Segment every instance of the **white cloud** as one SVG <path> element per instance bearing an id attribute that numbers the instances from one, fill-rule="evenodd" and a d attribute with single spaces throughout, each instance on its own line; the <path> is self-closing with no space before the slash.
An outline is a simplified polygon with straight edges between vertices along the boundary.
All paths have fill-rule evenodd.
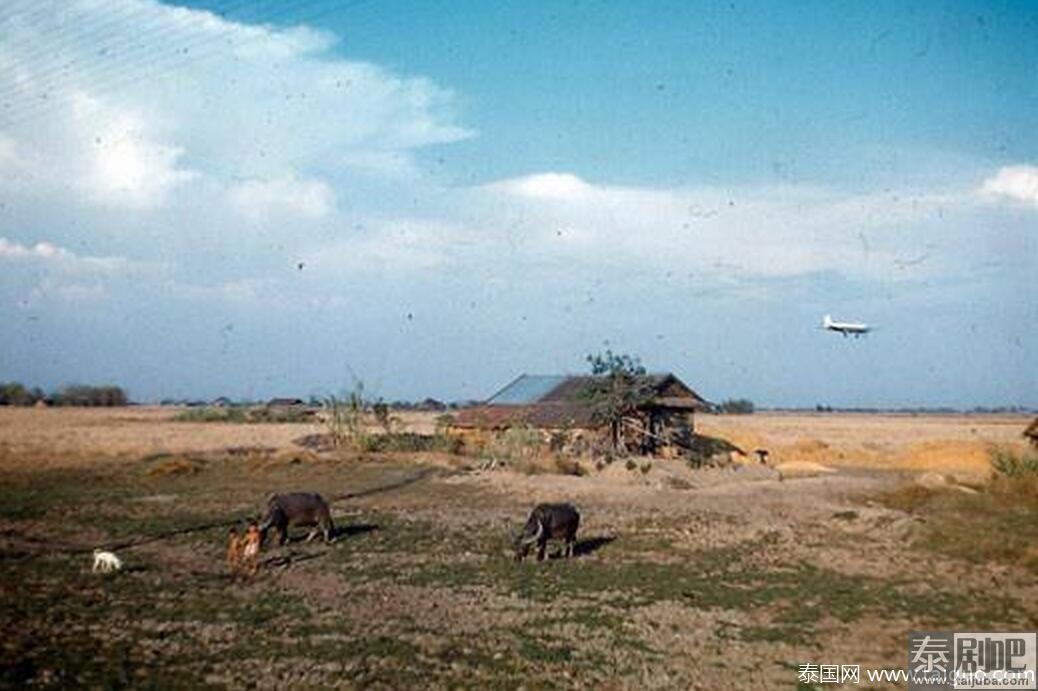
<path id="1" fill-rule="evenodd" d="M 812 185 L 643 187 L 600 184 L 563 170 L 536 172 L 472 188 L 442 187 L 420 173 L 415 151 L 473 135 L 455 121 L 453 92 L 428 80 L 337 56 L 332 35 L 304 27 L 249 26 L 207 13 L 145 0 L 50 0 L 19 21 L 17 11 L 0 15 L 0 90 L 16 95 L 14 110 L 0 111 L 0 192 L 11 207 L 22 203 L 18 226 L 0 226 L 0 232 L 19 237 L 22 228 L 59 228 L 80 247 L 116 247 L 130 256 L 156 256 L 176 267 L 177 290 L 221 285 L 218 295 L 229 301 L 266 301 L 290 281 L 307 284 L 314 295 L 337 286 L 345 270 L 361 276 L 374 269 L 404 281 L 415 271 L 497 274 L 501 281 L 562 267 L 586 274 L 608 265 L 654 274 L 694 275 L 705 283 L 829 272 L 876 280 L 952 271 L 968 253 L 949 236 L 968 204 L 981 208 L 978 195 L 954 189 L 856 194 Z M 1033 168 L 1021 166 L 1003 170 L 984 186 L 988 194 L 1034 200 Z M 144 265 L 113 257 L 80 257 L 54 246 L 53 270 L 96 272 Z M 48 261 L 40 248 L 3 241 L 0 257 Z M 97 26 L 89 40 L 67 26 Z M 302 260 L 306 270 L 279 273 Z"/>
<path id="2" fill-rule="evenodd" d="M 0 134 L 0 190 L 43 198 L 52 196 L 65 201 L 70 190 L 76 192 L 76 198 L 88 205 L 121 209 L 152 209 L 164 205 L 173 190 L 197 176 L 197 172 L 180 166 L 184 149 L 158 140 L 142 114 L 126 108 L 117 107 L 83 93 L 71 94 L 68 107 L 28 127 L 16 128 L 16 135 Z"/>
<path id="3" fill-rule="evenodd" d="M 169 201 L 170 193 L 193 178 L 203 176 L 218 182 L 240 179 L 312 178 L 311 170 L 395 174 L 413 172 L 412 152 L 422 147 L 465 139 L 474 133 L 453 122 L 454 93 L 424 78 L 401 75 L 373 64 L 342 59 L 331 53 L 335 37 L 307 27 L 284 28 L 231 22 L 206 11 L 176 7 L 149 0 L 44 0 L 27 12 L 9 12 L 0 17 L 0 92 L 5 93 L 5 108 L 0 114 L 0 163 L 18 153 L 19 167 L 0 173 L 0 189 L 38 192 L 42 189 L 79 191 L 88 203 L 154 209 Z M 302 210 L 308 214 L 322 203 L 313 197 Z"/>
<path id="4" fill-rule="evenodd" d="M 8 261 L 14 263 L 34 263 L 45 267 L 52 272 L 68 275 L 93 275 L 98 276 L 119 274 L 125 276 L 156 276 L 164 273 L 169 269 L 166 265 L 158 262 L 140 261 L 118 256 L 87 256 L 78 254 L 48 241 L 41 241 L 31 245 L 19 243 L 0 236 L 0 261 Z"/>
<path id="5" fill-rule="evenodd" d="M 1000 168 L 995 175 L 985 180 L 981 186 L 981 192 L 989 197 L 998 198 L 1008 198 L 1015 201 L 1030 204 L 1038 207 L 1038 167 L 1027 165 L 1014 165 Z"/>
<path id="6" fill-rule="evenodd" d="M 630 265 L 655 266 L 699 275 L 790 276 L 825 271 L 856 275 L 895 275 L 898 247 L 914 247 L 914 238 L 897 236 L 901 224 L 932 221 L 953 196 L 918 194 L 891 195 L 851 194 L 810 186 L 680 187 L 665 189 L 596 185 L 568 173 L 543 173 L 494 182 L 481 189 L 493 200 L 487 208 L 503 215 L 495 223 L 522 231 L 518 251 L 539 259 L 565 258 L 575 262 L 617 261 Z M 867 232 L 874 240 L 864 253 L 860 236 Z"/>
<path id="7" fill-rule="evenodd" d="M 532 198 L 573 200 L 587 197 L 592 192 L 594 188 L 577 176 L 569 173 L 545 172 L 492 183 L 487 187 L 518 196 Z"/>
<path id="8" fill-rule="evenodd" d="M 71 253 L 48 242 L 39 242 L 32 246 L 23 245 L 9 240 L 4 237 L 0 237 L 0 259 L 13 259 L 36 258 L 48 259 L 58 257 L 70 257 Z"/>
<path id="9" fill-rule="evenodd" d="M 413 178 L 417 176 L 418 172 L 409 153 L 389 150 L 388 151 L 371 150 L 367 151 L 353 151 L 344 153 L 341 158 L 342 164 L 355 170 L 386 177 L 401 179 Z"/>
<path id="10" fill-rule="evenodd" d="M 459 257 L 472 241 L 472 231 L 456 224 L 426 219 L 403 218 L 377 221 L 351 237 L 312 249 L 304 254 L 303 261 L 307 271 L 328 277 L 335 277 L 345 270 L 356 272 L 387 271 L 402 275 L 412 271 L 438 268 Z"/>
<path id="11" fill-rule="evenodd" d="M 335 201 L 334 193 L 328 184 L 319 180 L 301 180 L 290 176 L 265 180 L 249 180 L 231 187 L 228 191 L 229 200 L 234 208 L 245 217 L 255 222 L 277 213 L 289 213 L 312 219 L 326 217 L 334 207 Z"/>
<path id="12" fill-rule="evenodd" d="M 114 285 L 130 285 L 137 289 L 166 279 L 170 274 L 170 267 L 164 263 L 139 261 L 117 256 L 84 256 L 48 241 L 24 244 L 0 236 L 0 298 L 7 296 L 23 310 L 36 308 L 52 300 L 70 303 L 97 303 L 109 295 L 109 288 Z"/>
<path id="13" fill-rule="evenodd" d="M 76 131 L 86 135 L 93 134 L 93 146 L 87 146 L 83 152 L 83 167 L 74 183 L 83 188 L 96 203 L 148 208 L 163 204 L 170 190 L 196 176 L 196 172 L 177 168 L 184 149 L 152 140 L 140 115 L 131 111 L 115 109 L 88 95 L 79 94 L 74 97 L 72 112 Z"/>

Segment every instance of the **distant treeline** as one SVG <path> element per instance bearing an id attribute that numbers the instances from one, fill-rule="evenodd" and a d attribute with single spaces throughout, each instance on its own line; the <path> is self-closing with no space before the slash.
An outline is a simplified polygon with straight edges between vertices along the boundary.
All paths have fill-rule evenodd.
<path id="1" fill-rule="evenodd" d="M 307 399 L 276 399 L 266 400 L 232 399 L 225 397 L 220 397 L 212 400 L 196 399 L 178 399 L 170 398 L 162 399 L 159 404 L 165 406 L 209 407 L 252 407 L 283 404 L 287 401 L 294 401 L 301 405 L 317 408 L 326 407 L 327 399 L 312 396 Z M 440 412 L 478 405 L 479 401 L 462 401 L 446 403 L 433 398 L 427 398 L 420 401 L 393 401 L 389 402 L 379 399 L 375 401 L 365 401 L 365 408 L 385 405 L 388 409 L 396 411 L 407 411 Z"/>
<path id="2" fill-rule="evenodd" d="M 811 408 L 797 407 L 768 407 L 761 410 L 777 412 L 808 412 L 831 413 L 866 413 L 889 414 L 1027 414 L 1038 412 L 1034 409 L 1026 406 L 1014 405 L 989 407 L 985 406 L 977 406 L 969 408 L 958 408 L 946 406 L 924 407 L 846 407 L 819 404 Z"/>
<path id="3" fill-rule="evenodd" d="M 47 395 L 40 387 L 29 388 L 18 382 L 0 383 L 0 406 L 32 406 L 42 402 L 47 405 L 58 406 L 105 407 L 126 406 L 130 402 L 122 387 L 114 386 L 69 385 Z"/>
<path id="4" fill-rule="evenodd" d="M 713 406 L 713 411 L 722 414 L 751 414 L 755 412 L 755 405 L 750 399 L 728 399 Z"/>

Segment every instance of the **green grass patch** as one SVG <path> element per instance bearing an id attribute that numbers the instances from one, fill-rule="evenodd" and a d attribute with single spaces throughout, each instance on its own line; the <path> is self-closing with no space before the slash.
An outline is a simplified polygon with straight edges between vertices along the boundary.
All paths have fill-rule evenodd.
<path id="1" fill-rule="evenodd" d="M 1019 480 L 996 478 L 983 492 L 971 493 L 942 489 L 937 490 L 914 486 L 908 486 L 882 496 L 881 501 L 889 506 L 925 519 L 915 545 L 922 549 L 977 563 L 995 562 L 1020 566 L 1038 575 L 1038 554 L 1034 547 L 1038 542 L 1038 497 L 1032 498 L 1028 492 L 1020 491 L 1022 485 Z"/>
<path id="2" fill-rule="evenodd" d="M 375 434 L 364 437 L 359 450 L 372 453 L 408 453 L 435 452 L 451 454 L 457 454 L 462 450 L 463 442 L 460 438 L 453 437 L 441 434 L 427 435 L 408 432 L 394 432 L 382 434 Z"/>
<path id="3" fill-rule="evenodd" d="M 993 469 L 997 474 L 1007 478 L 1038 478 L 1038 451 L 1031 449 L 1020 451 L 1005 446 L 996 446 L 989 450 L 989 459 Z"/>
<path id="4" fill-rule="evenodd" d="M 228 407 L 207 407 L 187 408 L 177 413 L 172 419 L 177 422 L 208 423 L 266 424 L 296 423 L 303 424 L 314 423 L 317 419 L 314 409 L 302 407 L 264 407 L 226 406 Z"/>
<path id="5" fill-rule="evenodd" d="M 535 638 L 520 634 L 519 638 L 520 642 L 519 654 L 529 661 L 536 663 L 561 664 L 570 662 L 573 656 L 573 648 L 563 645 L 548 645 Z"/>
<path id="6" fill-rule="evenodd" d="M 62 469 L 55 470 L 30 471 L 7 474 L 0 483 L 0 519 L 15 520 L 38 519 L 50 517 L 60 520 L 64 517 L 86 512 L 88 508 L 108 502 L 122 502 L 134 493 L 130 478 L 96 470 Z"/>

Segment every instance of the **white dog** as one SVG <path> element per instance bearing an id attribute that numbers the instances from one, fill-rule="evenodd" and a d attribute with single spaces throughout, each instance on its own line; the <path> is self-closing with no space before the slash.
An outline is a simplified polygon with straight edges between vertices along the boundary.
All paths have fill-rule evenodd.
<path id="1" fill-rule="evenodd" d="M 122 567 L 122 561 L 112 552 L 99 549 L 95 549 L 93 553 L 94 558 L 93 567 L 94 572 L 100 571 L 106 573 L 113 571 L 119 571 Z"/>

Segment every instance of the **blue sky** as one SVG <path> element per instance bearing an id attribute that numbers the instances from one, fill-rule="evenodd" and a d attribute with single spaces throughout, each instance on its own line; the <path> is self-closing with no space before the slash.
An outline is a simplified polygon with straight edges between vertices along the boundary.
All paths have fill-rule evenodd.
<path id="1" fill-rule="evenodd" d="M 328 394 L 362 379 L 371 394 L 388 398 L 482 398 L 520 372 L 580 371 L 587 353 L 607 347 L 639 355 L 650 369 L 674 371 L 711 400 L 743 395 L 765 405 L 952 406 L 1019 404 L 1037 407 L 1038 243 L 1038 3 L 868 3 L 652 3 L 304 2 L 299 4 L 199 2 L 187 6 L 130 0 L 102 3 L 76 0 L 0 8 L 0 320 L 0 377 L 51 387 L 70 382 L 120 382 L 137 398 Z M 880 325 L 866 340 L 843 339 L 817 329 L 823 313 Z"/>

